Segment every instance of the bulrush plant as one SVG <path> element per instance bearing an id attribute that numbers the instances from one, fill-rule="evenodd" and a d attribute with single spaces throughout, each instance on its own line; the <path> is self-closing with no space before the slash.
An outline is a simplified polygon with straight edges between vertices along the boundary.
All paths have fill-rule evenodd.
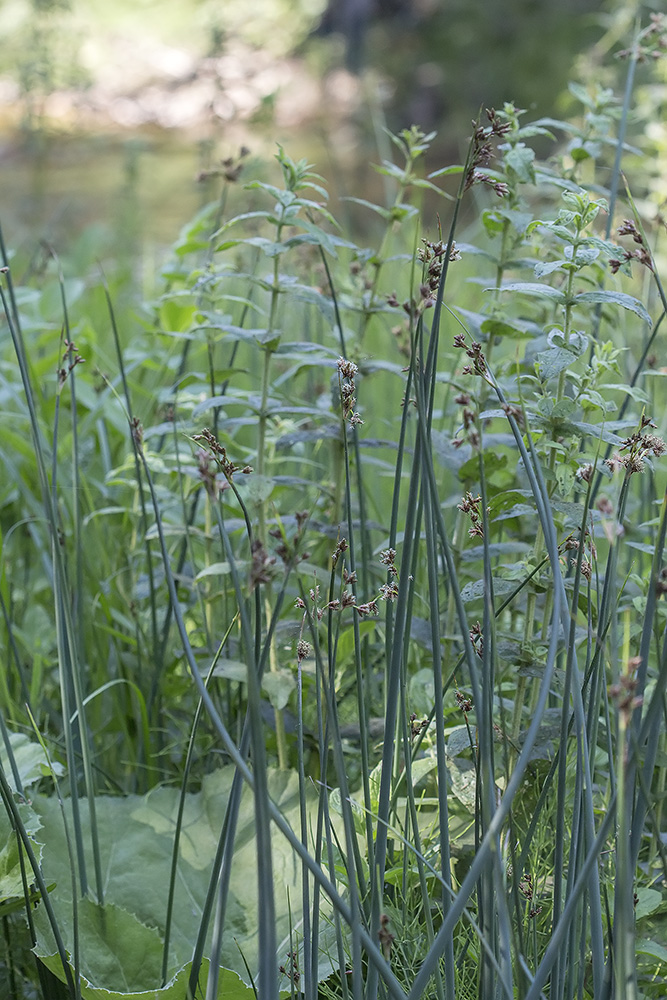
<path id="1" fill-rule="evenodd" d="M 657 998 L 667 990 L 666 694 L 667 685 L 664 434 L 660 218 L 649 218 L 641 158 L 622 174 L 634 76 L 646 45 L 660 51 L 665 21 L 656 17 L 631 45 L 625 100 L 574 85 L 584 110 L 577 119 L 533 121 L 511 103 L 479 116 L 463 164 L 423 174 L 433 137 L 413 127 L 391 138 L 399 157 L 379 169 L 395 190 L 386 205 L 363 204 L 379 218 L 378 247 L 363 247 L 338 229 L 320 176 L 279 148 L 277 180 L 246 183 L 247 211 L 227 217 L 229 189 L 254 169 L 247 150 L 223 164 L 221 197 L 180 234 L 154 297 L 133 315 L 115 306 L 118 287 L 77 281 L 51 257 L 40 277 L 25 275 L 2 246 L 1 298 L 8 338 L 0 370 L 3 403 L 0 604 L 3 624 L 0 913 L 6 946 L 0 972 L 7 996 L 189 997 L 424 998 Z M 421 215 L 413 199 L 440 187 L 443 225 Z"/>

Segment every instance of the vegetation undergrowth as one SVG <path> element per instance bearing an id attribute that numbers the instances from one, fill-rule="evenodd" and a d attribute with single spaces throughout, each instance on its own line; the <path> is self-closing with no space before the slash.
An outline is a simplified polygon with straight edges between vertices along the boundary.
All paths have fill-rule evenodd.
<path id="1" fill-rule="evenodd" d="M 386 207 L 354 200 L 378 219 L 375 249 L 340 234 L 320 176 L 279 148 L 277 180 L 246 183 L 247 211 L 228 217 L 228 189 L 248 172 L 247 150 L 221 164 L 221 196 L 183 231 L 163 269 L 155 300 L 119 310 L 113 278 L 79 279 L 53 253 L 24 265 L 1 246 L 4 323 L 0 597 L 3 624 L 0 911 L 6 948 L 0 973 L 11 996 L 318 997 L 559 998 L 663 997 L 667 980 L 665 791 L 667 783 L 664 541 L 667 528 L 660 349 L 667 300 L 660 276 L 659 220 L 646 211 L 651 195 L 641 151 L 627 144 L 635 70 L 667 44 L 665 19 L 655 16 L 627 50 L 628 82 L 622 106 L 610 90 L 572 85 L 583 110 L 578 119 L 531 122 L 512 103 L 479 116 L 463 165 L 422 173 L 431 139 L 415 126 L 390 137 L 397 155 L 378 168 L 395 190 Z"/>

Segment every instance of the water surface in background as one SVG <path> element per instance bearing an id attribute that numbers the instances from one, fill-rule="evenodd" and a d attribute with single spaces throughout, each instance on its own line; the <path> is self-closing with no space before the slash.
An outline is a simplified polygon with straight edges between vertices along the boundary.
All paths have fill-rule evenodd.
<path id="1" fill-rule="evenodd" d="M 382 181 L 368 166 L 390 151 L 382 131 L 384 123 L 396 129 L 414 122 L 440 132 L 432 157 L 430 169 L 458 160 L 470 128 L 470 120 L 483 105 L 500 105 L 508 98 L 529 109 L 528 118 L 554 113 L 554 105 L 567 82 L 574 56 L 601 33 L 585 13 L 601 6 L 585 0 L 565 0 L 557 5 L 536 0 L 507 0 L 489 5 L 483 0 L 446 0 L 441 15 L 426 24 L 428 30 L 399 32 L 386 25 L 375 28 L 369 39 L 369 60 L 380 69 L 388 86 L 363 91 L 347 119 L 339 113 L 321 120 L 296 120 L 288 127 L 277 127 L 266 114 L 240 131 L 219 121 L 206 130 L 206 142 L 185 131 L 150 128 L 82 133 L 48 130 L 30 135 L 6 134 L 0 137 L 0 217 L 7 244 L 27 249 L 43 238 L 65 254 L 86 228 L 98 224 L 98 239 L 112 253 L 140 254 L 157 259 L 201 205 L 214 196 L 214 186 L 197 183 L 198 173 L 215 159 L 234 154 L 243 140 L 261 161 L 269 159 L 278 139 L 295 159 L 305 155 L 323 173 L 334 196 L 334 214 L 347 211 L 335 196 L 349 194 L 384 201 Z M 250 162 L 244 178 L 256 175 L 258 164 Z"/>

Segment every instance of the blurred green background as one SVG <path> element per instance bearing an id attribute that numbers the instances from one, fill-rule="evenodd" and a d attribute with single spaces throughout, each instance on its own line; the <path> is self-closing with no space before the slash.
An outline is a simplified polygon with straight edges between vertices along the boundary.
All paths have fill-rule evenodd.
<path id="1" fill-rule="evenodd" d="M 210 193 L 197 180 L 199 173 L 246 144 L 258 158 L 268 158 L 280 141 L 294 157 L 305 156 L 317 164 L 336 198 L 352 191 L 378 195 L 380 182 L 367 165 L 383 156 L 384 125 L 396 130 L 414 123 L 438 132 L 433 168 L 456 157 L 480 108 L 512 101 L 536 115 L 555 113 L 570 78 L 582 75 L 597 49 L 607 51 L 632 24 L 633 3 L 587 0 L 376 0 L 364 34 L 363 51 L 354 51 L 361 73 L 349 73 L 350 43 L 338 29 L 346 0 L 326 0 L 255 0 L 251 6 L 241 0 L 6 0 L 0 5 L 4 43 L 0 48 L 0 218 L 9 244 L 44 238 L 62 250 L 92 224 L 100 225 L 99 239 L 129 245 L 147 255 L 158 254 Z"/>

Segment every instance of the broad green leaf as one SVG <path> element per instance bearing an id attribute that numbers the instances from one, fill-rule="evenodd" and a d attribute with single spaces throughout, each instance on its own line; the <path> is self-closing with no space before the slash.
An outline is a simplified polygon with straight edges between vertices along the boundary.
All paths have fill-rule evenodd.
<path id="1" fill-rule="evenodd" d="M 533 150 L 528 147 L 523 143 L 519 142 L 506 152 L 504 157 L 504 161 L 506 165 L 516 176 L 520 182 L 534 184 L 535 180 L 534 166 L 535 154 Z"/>
<path id="2" fill-rule="evenodd" d="M 465 753 L 470 753 L 472 749 L 471 742 L 471 733 L 466 726 L 459 726 L 450 733 L 447 740 L 446 751 L 448 757 L 453 758 Z M 473 734 L 473 744 L 474 742 L 474 732 Z"/>
<path id="3" fill-rule="evenodd" d="M 476 801 L 476 773 L 474 765 L 470 761 L 460 758 L 454 758 L 447 757 L 447 768 L 453 793 L 456 797 L 471 813 L 475 813 Z"/>
<path id="4" fill-rule="evenodd" d="M 18 733 L 10 733 L 9 740 L 12 754 L 22 786 L 26 788 L 45 776 L 51 773 L 46 755 L 40 744 L 35 740 L 31 740 L 26 734 Z M 0 743 L 0 763 L 13 793 L 17 791 L 15 784 L 13 771 L 7 756 L 4 744 Z M 51 763 L 56 775 L 61 775 L 64 770 L 62 765 L 56 761 Z"/>
<path id="5" fill-rule="evenodd" d="M 229 562 L 224 561 L 211 564 L 199 572 L 195 577 L 195 582 L 198 582 L 206 577 L 224 575 L 229 574 L 231 568 Z"/>
<path id="6" fill-rule="evenodd" d="M 13 911 L 24 909 L 24 887 L 16 834 L 11 825 L 7 814 L 3 808 L 0 812 L 0 916 L 6 916 Z M 41 861 L 41 846 L 35 842 L 35 836 L 40 827 L 39 819 L 29 804 L 23 802 L 19 807 L 21 819 L 32 842 L 32 846 L 38 861 Z M 34 889 L 30 866 L 26 863 L 25 871 L 28 883 Z M 13 778 L 10 770 L 5 769 L 5 775 L 13 786 Z M 33 891 L 31 898 L 36 902 L 40 897 L 39 891 Z"/>
<path id="7" fill-rule="evenodd" d="M 644 938 L 641 938 L 636 941 L 635 947 L 637 954 L 650 956 L 658 959 L 662 962 L 667 962 L 667 947 L 653 940 Z"/>
<path id="8" fill-rule="evenodd" d="M 87 897 L 78 901 L 79 916 L 78 927 L 82 975 L 88 984 L 122 994 L 142 993 L 159 986 L 161 977 L 162 941 L 157 930 L 142 923 L 131 913 L 111 903 L 101 906 Z M 35 950 L 39 958 L 57 954 L 51 928 L 43 908 L 39 908 L 39 940 Z M 73 954 L 73 927 L 70 923 L 60 927 L 68 954 Z"/>
<path id="9" fill-rule="evenodd" d="M 271 495 L 275 485 L 274 480 L 270 477 L 253 473 L 238 479 L 238 486 L 242 489 L 244 498 L 253 503 L 261 504 L 267 500 Z"/>
<path id="10" fill-rule="evenodd" d="M 637 887 L 636 894 L 635 917 L 637 921 L 655 912 L 662 905 L 662 894 L 657 890 L 646 887 Z"/>
<path id="11" fill-rule="evenodd" d="M 291 695 L 296 688 L 296 680 L 292 672 L 285 668 L 280 668 L 274 671 L 267 671 L 262 678 L 262 688 L 266 693 L 272 706 L 279 711 L 285 708 Z"/>
<path id="12" fill-rule="evenodd" d="M 634 313 L 650 326 L 651 318 L 644 306 L 639 300 L 627 294 L 622 292 L 602 290 L 594 290 L 596 291 L 585 292 L 577 294 L 574 299 L 575 304 L 583 303 L 594 303 L 618 305 L 625 309 Z"/>
<path id="13" fill-rule="evenodd" d="M 535 367 L 541 381 L 545 382 L 556 376 L 562 371 L 574 364 L 577 359 L 574 353 L 564 348 L 556 347 L 539 353 L 535 363 Z"/>
<path id="14" fill-rule="evenodd" d="M 413 786 L 416 786 L 416 784 L 438 767 L 438 762 L 436 756 L 428 756 L 415 760 L 412 765 L 411 773 Z"/>
<path id="15" fill-rule="evenodd" d="M 81 996 L 83 1000 L 185 1000 L 192 966 L 189 962 L 162 988 L 156 988 L 138 992 L 122 992 L 116 989 L 97 988 L 89 983 L 83 974 L 80 978 Z M 254 1000 L 255 992 L 251 986 L 245 984 L 235 972 L 222 968 L 219 971 L 218 989 L 216 995 L 216 1000 Z M 40 961 L 64 983 L 65 979 L 59 957 L 56 954 L 40 956 Z M 199 981 L 204 990 L 208 981 L 210 963 L 206 958 L 202 964 Z M 287 992 L 283 991 L 279 994 L 281 998 L 289 996 Z"/>
<path id="16" fill-rule="evenodd" d="M 566 297 L 563 292 L 549 285 L 530 282 L 509 282 L 501 286 L 499 290 L 503 292 L 518 292 L 533 297 L 540 297 L 553 300 L 560 303 L 565 303 Z M 489 291 L 495 291 L 496 289 L 492 287 L 485 290 Z"/>
<path id="17" fill-rule="evenodd" d="M 510 339 L 521 339 L 532 338 L 532 332 L 526 329 L 524 324 L 510 322 L 498 319 L 487 319 L 481 325 L 481 332 L 486 334 L 490 337 L 498 337 Z"/>
<path id="18" fill-rule="evenodd" d="M 145 925 L 158 939 L 163 933 L 179 788 L 158 787 L 145 796 L 97 797 L 96 806 L 106 903 L 128 913 L 127 919 L 144 941 L 141 925 Z M 204 777 L 201 792 L 186 795 L 176 886 L 171 955 L 174 970 L 190 960 L 208 886 L 211 865 L 224 819 L 234 769 L 227 766 Z M 251 970 L 257 970 L 258 954 L 257 912 L 261 901 L 256 879 L 255 807 L 252 791 L 244 787 L 231 872 L 230 894 L 221 963 L 246 979 L 247 973 L 238 949 L 244 953 Z M 56 881 L 57 889 L 50 895 L 61 927 L 70 935 L 72 916 L 69 860 L 59 807 L 56 799 L 36 796 L 32 805 L 43 825 L 38 837 L 43 843 L 42 867 L 47 882 Z M 289 937 L 289 929 L 300 920 L 300 868 L 287 841 L 274 829 L 272 836 L 277 938 Z M 269 794 L 294 829 L 299 829 L 300 813 L 298 779 L 294 772 L 269 772 Z M 82 799 L 80 806 L 87 867 L 93 870 L 88 804 Z M 316 817 L 317 795 L 309 786 L 307 793 L 307 813 Z M 39 948 L 45 953 L 52 952 L 52 945 L 40 935 Z M 146 938 L 147 962 L 153 968 L 151 939 Z M 129 982 L 134 973 L 129 967 L 122 973 Z M 68 802 L 66 808 L 71 829 L 71 810 Z M 118 983 L 109 983 L 106 988 L 118 989 Z M 315 830 L 316 819 L 308 823 Z"/>
<path id="19" fill-rule="evenodd" d="M 561 269 L 565 261 L 563 260 L 559 260 L 555 261 L 542 263 L 543 262 L 538 262 L 534 268 L 534 273 L 536 278 L 541 278 Z"/>
<path id="20" fill-rule="evenodd" d="M 247 682 L 247 674 L 248 668 L 246 664 L 241 661 L 220 658 L 213 671 L 214 676 L 245 683 Z"/>
<path id="21" fill-rule="evenodd" d="M 464 603 L 469 603 L 474 601 L 481 600 L 484 596 L 486 588 L 485 581 L 482 579 L 467 584 L 461 591 L 461 597 Z M 493 588 L 495 597 L 509 593 L 515 589 L 515 584 L 511 581 L 498 578 L 493 579 Z"/>

